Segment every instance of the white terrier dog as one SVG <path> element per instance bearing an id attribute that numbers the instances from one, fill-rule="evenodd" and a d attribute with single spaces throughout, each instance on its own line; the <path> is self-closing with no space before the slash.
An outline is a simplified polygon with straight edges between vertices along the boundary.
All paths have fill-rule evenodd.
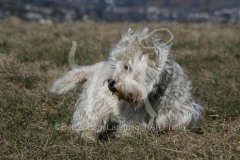
<path id="1" fill-rule="evenodd" d="M 60 94 L 64 93 L 77 87 L 78 84 L 84 80 L 86 80 L 81 94 L 76 104 L 76 110 L 73 116 L 72 123 L 73 130 L 80 132 L 82 137 L 86 139 L 97 140 L 97 133 L 105 132 L 108 122 L 120 122 L 117 133 L 131 133 L 124 129 L 124 125 L 137 124 L 144 127 L 153 126 L 162 129 L 167 129 L 191 127 L 199 128 L 200 113 L 203 108 L 195 102 L 191 94 L 191 82 L 181 68 L 171 57 L 169 53 L 170 46 L 163 42 L 154 34 L 150 34 L 147 28 L 143 30 L 134 32 L 131 28 L 110 52 L 108 61 L 98 63 L 93 65 L 87 66 L 76 67 L 57 80 L 50 89 L 50 91 Z M 70 57 L 70 61 L 74 60 Z"/>

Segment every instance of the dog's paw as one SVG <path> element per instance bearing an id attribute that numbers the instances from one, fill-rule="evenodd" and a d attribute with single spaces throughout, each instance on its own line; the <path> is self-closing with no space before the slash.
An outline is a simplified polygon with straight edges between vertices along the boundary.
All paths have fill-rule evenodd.
<path id="1" fill-rule="evenodd" d="M 196 134 L 203 135 L 204 133 L 203 129 L 199 127 L 195 128 L 192 128 L 191 131 Z"/>
<path id="2" fill-rule="evenodd" d="M 95 130 L 85 130 L 81 132 L 81 138 L 82 138 L 87 141 L 91 141 L 96 142 L 97 140 L 97 134 Z"/>

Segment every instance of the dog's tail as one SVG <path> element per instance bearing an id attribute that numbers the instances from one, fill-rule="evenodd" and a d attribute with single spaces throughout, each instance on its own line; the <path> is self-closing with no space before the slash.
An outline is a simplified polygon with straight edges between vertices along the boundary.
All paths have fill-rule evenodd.
<path id="1" fill-rule="evenodd" d="M 74 57 L 75 59 L 75 54 L 77 46 L 77 43 L 74 41 L 72 41 L 72 47 L 69 54 L 68 61 L 69 64 L 71 69 L 73 69 L 79 67 L 75 62 Z"/>
<path id="2" fill-rule="evenodd" d="M 70 51 L 68 60 L 71 70 L 61 77 L 55 81 L 53 85 L 50 87 L 49 91 L 54 93 L 61 94 L 65 93 L 75 88 L 76 88 L 79 83 L 84 81 L 87 80 L 87 76 L 90 68 L 92 67 L 88 66 L 83 66 L 81 67 L 76 64 L 74 59 L 77 46 L 77 45 L 75 41 L 72 41 L 72 47 Z"/>
<path id="3" fill-rule="evenodd" d="M 89 66 L 85 66 L 83 67 L 79 67 L 71 70 L 61 77 L 55 81 L 53 85 L 50 87 L 49 91 L 54 93 L 61 94 L 65 93 L 76 88 L 77 87 L 79 83 L 86 81 L 88 76 L 89 70 L 88 72 Z"/>

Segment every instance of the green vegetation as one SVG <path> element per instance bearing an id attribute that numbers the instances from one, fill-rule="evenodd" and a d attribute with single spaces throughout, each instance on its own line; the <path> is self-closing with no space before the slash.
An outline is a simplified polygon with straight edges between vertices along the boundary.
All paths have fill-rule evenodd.
<path id="1" fill-rule="evenodd" d="M 42 25 L 38 23 L 27 23 L 14 19 L 0 21 L 0 159 L 118 159 L 239 159 L 240 151 L 240 55 L 240 38 L 239 34 L 240 26 L 195 24 L 181 24 L 163 23 L 159 24 L 135 23 L 94 23 L 90 22 L 71 24 L 64 24 Z M 129 27 L 136 28 L 142 28 L 146 26 L 152 29 L 163 27 L 169 28 L 175 36 L 172 52 L 173 56 L 185 70 L 193 82 L 193 91 L 197 101 L 204 106 L 205 110 L 202 116 L 202 126 L 205 133 L 201 136 L 188 131 L 173 131 L 162 134 L 153 131 L 137 132 L 133 137 L 118 139 L 95 143 L 83 141 L 78 134 L 71 132 L 70 123 L 78 93 L 74 92 L 59 96 L 48 93 L 48 88 L 54 81 L 58 77 L 69 69 L 67 62 L 68 53 L 71 47 L 71 41 L 75 40 L 78 44 L 76 62 L 83 65 L 105 60 L 111 47 L 119 40 L 121 33 Z"/>

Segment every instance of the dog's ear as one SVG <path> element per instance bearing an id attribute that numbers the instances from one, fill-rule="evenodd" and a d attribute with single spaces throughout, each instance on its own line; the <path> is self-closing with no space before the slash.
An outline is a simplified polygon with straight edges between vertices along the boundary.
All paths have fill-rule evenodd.
<path id="1" fill-rule="evenodd" d="M 147 27 L 145 27 L 142 32 L 144 35 L 147 35 L 149 31 L 149 28 Z"/>
<path id="2" fill-rule="evenodd" d="M 134 33 L 133 29 L 131 28 L 128 29 L 128 34 L 131 35 Z"/>
<path id="3" fill-rule="evenodd" d="M 152 60 L 158 63 L 164 59 L 165 59 L 166 56 L 167 58 L 170 52 L 171 44 L 165 45 L 167 44 L 165 44 L 155 47 L 151 41 L 147 41 L 146 40 L 142 41 L 142 44 L 146 46 L 142 48 L 143 55 L 148 56 L 146 57 L 150 60 Z"/>
<path id="4" fill-rule="evenodd" d="M 172 46 L 172 43 L 167 44 L 163 43 L 159 43 L 157 46 L 156 43 L 153 39 L 149 37 L 149 38 L 142 39 L 140 42 L 140 44 L 143 54 L 147 56 L 149 60 L 159 61 L 159 58 L 163 56 L 167 56 L 169 54 L 171 46 Z"/>
<path id="5" fill-rule="evenodd" d="M 159 54 L 167 54 L 167 56 L 170 52 L 171 46 L 172 48 L 173 43 L 169 43 L 169 44 L 164 43 L 160 45 L 159 44 L 158 51 L 159 49 Z"/>
<path id="6" fill-rule="evenodd" d="M 154 59 L 156 56 L 156 52 L 155 54 L 156 50 L 156 47 L 155 49 L 154 43 L 151 38 L 146 36 L 147 37 L 143 37 L 145 38 L 139 40 L 140 46 L 144 55 L 147 56 L 148 56 L 149 59 Z M 148 31 L 148 29 L 147 28 L 143 29 L 146 31 L 143 31 L 147 33 Z M 147 35 L 146 33 L 145 35 Z"/>

